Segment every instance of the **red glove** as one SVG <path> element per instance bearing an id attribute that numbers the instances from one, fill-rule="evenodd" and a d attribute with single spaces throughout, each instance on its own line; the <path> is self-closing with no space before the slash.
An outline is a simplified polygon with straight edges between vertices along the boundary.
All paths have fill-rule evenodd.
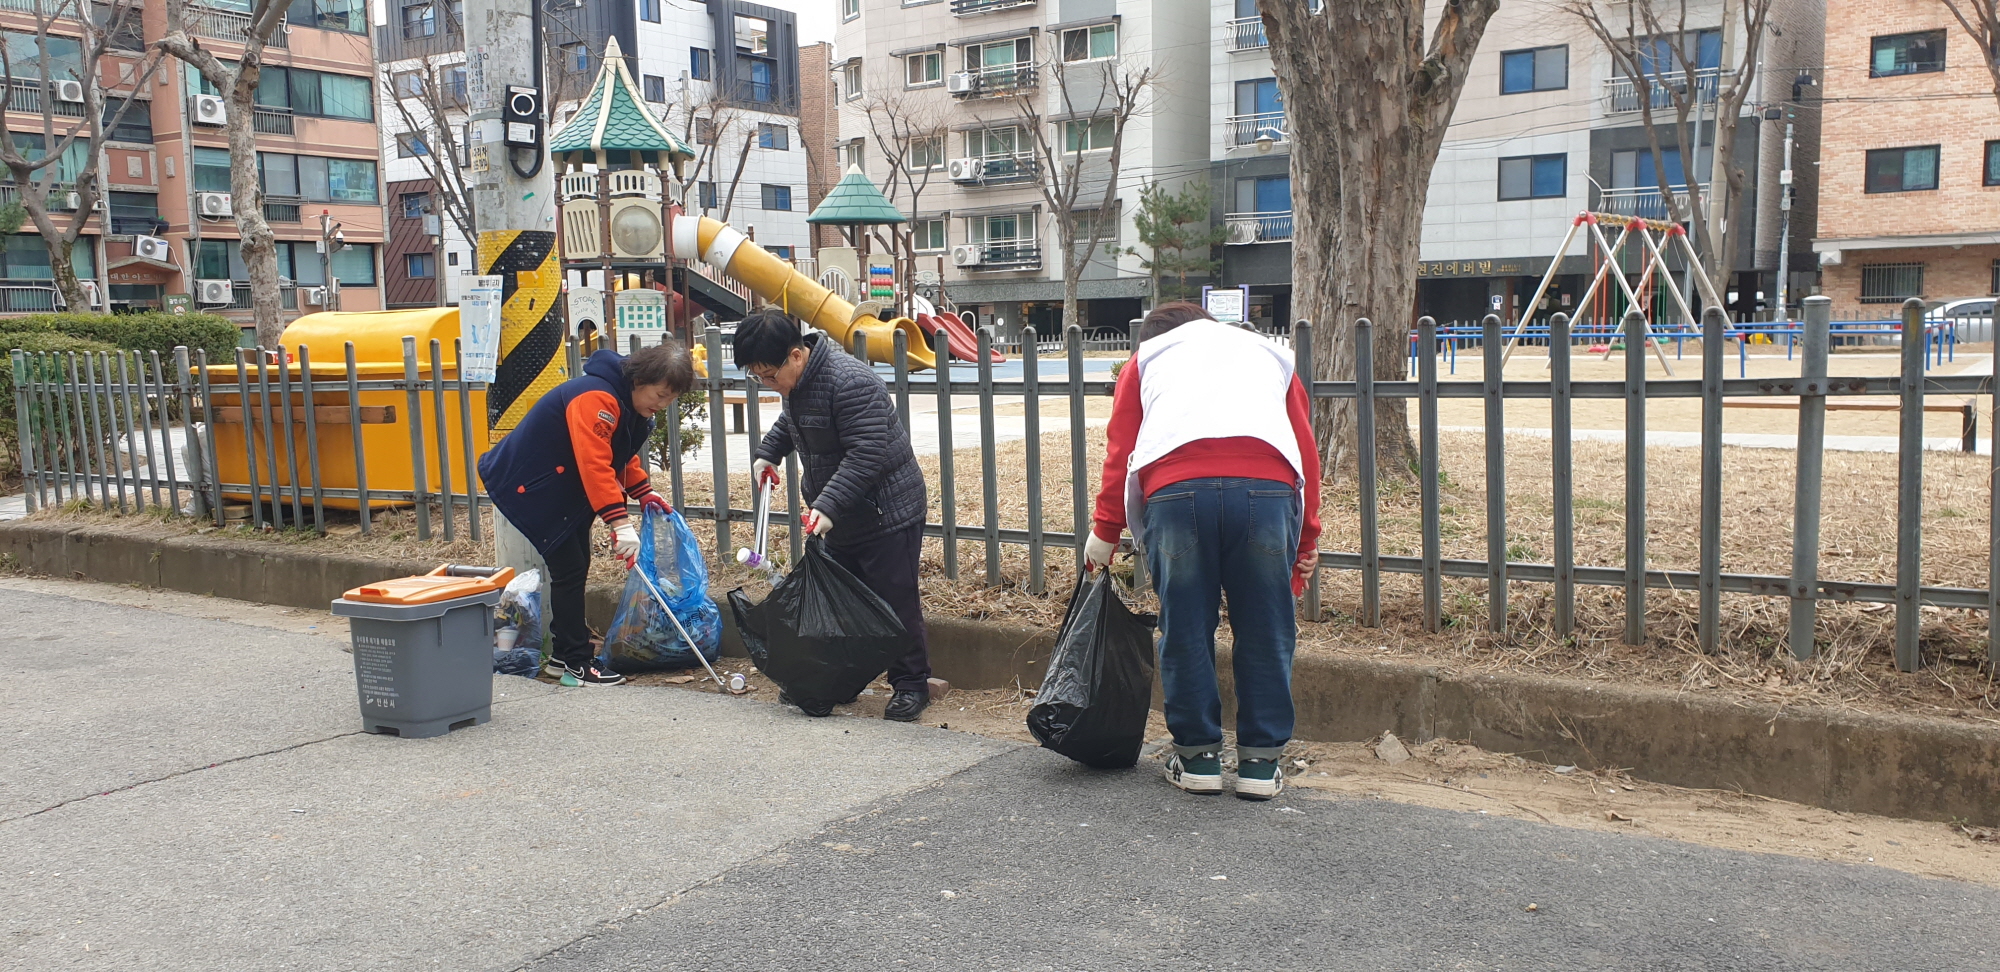
<path id="1" fill-rule="evenodd" d="M 667 515 L 673 512 L 672 506 L 658 492 L 649 492 L 638 498 L 642 513 L 649 510 L 656 511 L 663 515 Z"/>

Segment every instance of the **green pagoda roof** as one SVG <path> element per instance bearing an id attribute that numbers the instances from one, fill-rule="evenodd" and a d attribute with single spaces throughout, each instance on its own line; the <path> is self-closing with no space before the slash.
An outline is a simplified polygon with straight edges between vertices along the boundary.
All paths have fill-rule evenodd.
<path id="1" fill-rule="evenodd" d="M 905 223 L 907 219 L 884 196 L 857 166 L 850 169 L 809 216 L 807 222 L 816 225 L 872 225 Z"/>
<path id="2" fill-rule="evenodd" d="M 600 72 L 585 102 L 570 122 L 550 140 L 549 151 L 557 160 L 584 163 L 651 163 L 661 167 L 695 158 L 695 153 L 669 130 L 647 109 L 627 68 L 616 36 L 608 39 Z M 567 154 L 582 157 L 564 159 Z"/>

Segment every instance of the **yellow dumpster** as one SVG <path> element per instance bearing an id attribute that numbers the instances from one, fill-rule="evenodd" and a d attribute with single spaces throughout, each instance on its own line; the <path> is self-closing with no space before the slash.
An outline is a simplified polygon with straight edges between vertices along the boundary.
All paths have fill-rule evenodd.
<path id="1" fill-rule="evenodd" d="M 295 470 L 303 490 L 312 488 L 312 474 L 298 348 L 307 348 L 315 388 L 312 398 L 320 486 L 328 490 L 357 490 L 356 437 L 347 385 L 346 343 L 355 345 L 354 379 L 361 383 L 405 380 L 403 337 L 416 337 L 419 382 L 432 380 L 431 340 L 440 342 L 440 372 L 445 381 L 441 437 L 436 392 L 424 387 L 419 396 L 425 488 L 431 495 L 441 492 L 441 456 L 448 458 L 451 491 L 463 496 L 488 441 L 486 391 L 469 385 L 461 403 L 455 342 L 461 333 L 457 308 L 424 308 L 375 312 L 326 312 L 302 316 L 285 329 L 283 342 L 291 359 L 281 367 L 273 362 L 264 369 L 265 395 L 253 360 L 240 375 L 236 363 L 210 364 L 207 376 L 213 410 L 216 467 L 227 499 L 248 502 L 249 461 L 254 453 L 258 488 L 268 491 L 273 481 L 289 491 Z M 405 389 L 363 389 L 357 393 L 361 410 L 360 439 L 371 509 L 410 503 L 378 495 L 384 492 L 409 494 L 414 490 L 409 395 Z M 291 443 L 287 446 L 282 381 L 291 382 Z M 357 497 L 327 497 L 327 507 L 358 510 Z M 471 458 L 466 453 L 466 418 L 470 419 Z M 266 444 L 265 406 L 269 404 L 269 449 Z M 245 429 L 250 430 L 250 448 L 246 450 Z"/>

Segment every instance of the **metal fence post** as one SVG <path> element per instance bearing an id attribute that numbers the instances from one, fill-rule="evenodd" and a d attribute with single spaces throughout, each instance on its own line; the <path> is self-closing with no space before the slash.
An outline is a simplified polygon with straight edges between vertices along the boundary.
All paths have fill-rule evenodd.
<path id="1" fill-rule="evenodd" d="M 344 345 L 344 355 L 350 428 L 355 466 L 358 511 L 361 535 L 366 536 L 371 534 L 372 516 L 366 470 L 366 457 L 355 346 L 351 340 Z"/>
<path id="2" fill-rule="evenodd" d="M 1793 657 L 1802 660 L 1812 658 L 1816 652 L 1816 615 L 1826 404 L 1826 381 L 1830 348 L 1830 297 L 1811 296 L 1804 299 L 1804 318 L 1802 328 L 1800 395 L 1792 559 L 1790 586 L 1788 638 Z"/>
<path id="3" fill-rule="evenodd" d="M 263 426 L 264 450 L 267 460 L 268 482 L 270 486 L 270 510 L 274 524 L 278 529 L 285 526 L 282 489 L 279 480 L 279 460 L 276 449 L 276 434 L 274 414 L 271 409 L 270 396 L 269 364 L 265 350 L 260 347 L 255 352 L 257 364 L 257 388 L 259 404 L 258 412 Z"/>
<path id="4" fill-rule="evenodd" d="M 1919 637 L 1920 621 L 1922 470 L 1924 443 L 1924 388 L 1925 360 L 1923 302 L 1914 297 L 1904 302 L 1902 313 L 1901 364 L 1898 380 L 1900 393 L 1899 464 L 1897 524 L 1895 655 L 1899 671 L 1914 672 L 1921 664 Z"/>
<path id="5" fill-rule="evenodd" d="M 985 544 L 985 585 L 995 586 L 1001 583 L 1001 563 L 999 537 L 995 418 L 992 369 L 990 355 L 994 335 L 991 325 L 980 328 L 977 341 L 982 485 L 983 529 Z"/>
<path id="6" fill-rule="evenodd" d="M 236 352 L 237 383 L 245 449 L 245 466 L 248 482 L 251 508 L 247 523 L 254 528 L 261 529 L 266 525 L 258 468 L 259 459 L 255 446 L 256 410 L 252 407 L 247 367 L 249 350 L 239 348 Z M 217 480 L 220 480 L 219 457 L 215 460 Z"/>
<path id="7" fill-rule="evenodd" d="M 958 580 L 957 550 L 957 498 L 954 473 L 955 445 L 952 423 L 952 402 L 949 351 L 939 353 L 935 387 L 937 396 L 941 546 L 942 560 L 946 578 Z M 951 343 L 948 334 L 943 342 L 948 350 Z"/>
<path id="8" fill-rule="evenodd" d="M 23 475 L 28 485 L 24 492 L 25 510 L 31 514 L 37 511 L 37 496 L 40 485 L 39 471 L 33 446 L 36 427 L 29 404 L 28 388 L 30 384 L 26 353 L 17 349 L 10 354 L 14 376 L 17 425 L 16 432 Z"/>
<path id="9" fill-rule="evenodd" d="M 1045 592 L 1045 558 L 1042 516 L 1042 487 L 1039 382 L 1039 338 L 1032 325 L 1023 328 L 1022 360 L 1023 374 L 1027 523 L 1029 555 L 1029 591 L 1037 595 Z"/>
<path id="10" fill-rule="evenodd" d="M 1488 629 L 1504 633 L 1507 627 L 1507 584 L 1508 538 L 1506 524 L 1504 400 L 1502 326 L 1498 315 L 1488 314 L 1482 321 L 1484 430 L 1488 594 Z"/>
<path id="11" fill-rule="evenodd" d="M 911 426 L 911 414 L 908 357 L 908 334 L 898 327 L 892 334 L 891 343 L 892 378 L 897 412 L 906 434 Z"/>
<path id="12" fill-rule="evenodd" d="M 179 474 L 172 441 L 174 390 L 168 386 L 163 361 L 158 351 L 154 350 L 149 353 L 153 370 L 155 391 L 158 403 L 158 417 L 162 440 L 162 451 L 168 482 L 168 504 L 176 514 L 181 511 Z M 185 436 L 192 436 L 192 420 L 183 413 L 184 422 L 189 426 Z M 196 516 L 200 504 L 196 503 Z"/>
<path id="13" fill-rule="evenodd" d="M 324 536 L 325 531 L 324 514 L 324 487 L 322 482 L 317 435 L 316 403 L 314 394 L 309 347 L 301 343 L 298 352 L 303 395 L 304 433 L 307 443 L 315 532 Z"/>
<path id="14" fill-rule="evenodd" d="M 1626 471 L 1625 534 L 1625 644 L 1643 644 L 1646 577 L 1646 530 L 1645 519 L 1646 455 L 1645 450 L 1646 400 L 1643 314 L 1633 309 L 1626 314 L 1622 324 L 1625 344 L 1625 449 Z"/>
<path id="15" fill-rule="evenodd" d="M 1442 588 L 1440 503 L 1438 365 L 1439 349 L 1436 320 L 1426 315 L 1418 321 L 1419 456 L 1422 592 L 1423 623 L 1426 630 L 1434 632 L 1442 629 Z"/>
<path id="16" fill-rule="evenodd" d="M 1572 360 L 1568 315 L 1558 312 L 1550 318 L 1549 364 L 1551 377 L 1552 530 L 1554 581 L 1554 599 L 1552 633 L 1559 639 L 1568 638 L 1573 631 L 1575 602 L 1574 525 L 1573 503 Z"/>
<path id="17" fill-rule="evenodd" d="M 221 489 L 219 465 L 217 458 L 217 437 L 209 362 L 206 349 L 196 349 L 198 382 L 190 381 L 190 385 L 199 384 L 203 419 L 203 428 L 191 474 L 197 478 L 197 492 L 201 484 L 205 484 L 209 495 L 208 510 L 218 528 L 226 526 L 226 510 Z M 185 348 L 176 351 L 177 363 L 185 377 L 188 373 Z M 189 396 L 189 420 L 192 421 L 192 398 Z M 183 394 L 191 396 L 194 388 L 188 387 Z M 189 440 L 196 441 L 192 433 Z"/>
<path id="18" fill-rule="evenodd" d="M 153 503 L 157 508 L 160 504 L 154 470 L 157 464 L 152 442 L 150 417 L 146 411 L 147 399 L 144 394 L 145 375 L 143 361 L 138 350 L 128 352 L 137 364 L 141 398 L 136 414 L 133 404 L 132 370 L 128 365 L 127 351 L 120 351 L 118 355 L 119 381 L 121 387 L 127 435 L 126 454 L 134 465 L 133 488 L 135 509 L 142 512 L 146 507 L 146 492 L 150 481 Z M 138 416 L 144 416 L 142 443 L 147 461 L 147 474 L 143 482 L 137 473 L 138 445 L 132 442 L 133 437 L 141 435 L 141 425 L 137 423 Z"/>
<path id="19" fill-rule="evenodd" d="M 706 441 L 710 451 L 713 482 L 716 554 L 723 557 L 734 556 L 730 546 L 730 516 L 732 504 L 729 493 L 726 439 L 727 427 L 724 421 L 726 382 L 723 373 L 720 326 L 710 325 L 705 329 L 704 338 L 709 375 L 709 435 Z"/>
<path id="20" fill-rule="evenodd" d="M 448 419 L 445 403 L 441 341 L 433 337 L 429 343 L 430 361 L 430 386 L 435 427 L 434 433 L 438 450 L 439 470 L 438 486 L 443 524 L 443 537 L 447 542 L 455 540 L 454 496 L 451 472 Z"/>
<path id="21" fill-rule="evenodd" d="M 465 496 L 470 539 L 476 544 L 483 541 L 483 527 L 480 514 L 479 481 L 477 473 L 477 456 L 474 449 L 472 432 L 473 424 L 470 399 L 471 385 L 467 378 L 464 364 L 462 339 L 454 339 L 454 364 L 461 430 L 461 441 L 466 487 Z"/>
<path id="22" fill-rule="evenodd" d="M 1089 477 L 1085 406 L 1083 358 L 1083 333 L 1079 324 L 1068 324 L 1064 331 L 1069 387 L 1069 420 L 1074 558 L 1074 568 L 1079 577 L 1084 572 L 1083 550 L 1093 528 L 1090 518 L 1088 499 Z"/>
<path id="23" fill-rule="evenodd" d="M 428 481 L 425 457 L 421 389 L 418 373 L 418 362 L 415 336 L 404 336 L 403 349 L 407 415 L 406 421 L 412 457 L 412 493 L 419 540 L 430 540 L 431 526 L 428 503 Z"/>
<path id="24" fill-rule="evenodd" d="M 277 350 L 278 358 L 277 366 L 281 399 L 280 412 L 284 426 L 283 439 L 292 500 L 291 526 L 296 529 L 303 525 L 303 497 L 294 422 L 290 368 L 284 348 L 281 344 Z"/>
<path id="25" fill-rule="evenodd" d="M 1702 315 L 1701 441 L 1698 546 L 1698 647 L 1707 655 L 1719 651 L 1721 576 L 1722 460 L 1723 358 L 1726 321 L 1722 308 L 1710 306 Z"/>
<path id="26" fill-rule="evenodd" d="M 91 405 L 93 425 L 93 438 L 99 454 L 99 466 L 104 475 L 105 501 L 108 509 L 114 485 L 120 514 L 126 512 L 125 484 L 117 453 L 116 442 L 118 436 L 116 403 L 110 375 L 109 352 L 101 354 L 93 352 L 87 355 L 92 384 Z"/>
<path id="27" fill-rule="evenodd" d="M 1380 563 L 1377 524 L 1376 415 L 1373 383 L 1373 326 L 1367 318 L 1358 318 L 1352 330 L 1355 367 L 1357 483 L 1361 565 L 1361 605 L 1359 623 L 1365 627 L 1378 627 L 1380 623 Z"/>

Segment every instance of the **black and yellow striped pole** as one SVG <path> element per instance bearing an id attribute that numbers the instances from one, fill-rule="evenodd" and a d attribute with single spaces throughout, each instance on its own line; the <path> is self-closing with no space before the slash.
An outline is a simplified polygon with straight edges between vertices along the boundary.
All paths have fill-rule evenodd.
<path id="1" fill-rule="evenodd" d="M 565 326 L 561 304 L 561 277 L 554 231 L 499 230 L 480 233 L 477 260 L 480 273 L 503 279 L 499 360 L 495 380 L 490 384 L 487 396 L 491 442 L 496 442 L 517 426 L 538 398 L 569 378 L 564 350 Z"/>

